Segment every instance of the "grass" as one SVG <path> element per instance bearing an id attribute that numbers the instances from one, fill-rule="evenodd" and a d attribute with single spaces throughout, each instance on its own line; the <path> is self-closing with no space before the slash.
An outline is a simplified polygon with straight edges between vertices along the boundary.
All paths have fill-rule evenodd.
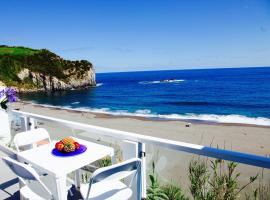
<path id="1" fill-rule="evenodd" d="M 23 56 L 32 55 L 38 52 L 39 52 L 39 50 L 29 49 L 31 48 L 19 47 L 14 47 L 0 46 L 0 56 L 3 55 L 7 55 L 7 54 L 15 56 Z"/>

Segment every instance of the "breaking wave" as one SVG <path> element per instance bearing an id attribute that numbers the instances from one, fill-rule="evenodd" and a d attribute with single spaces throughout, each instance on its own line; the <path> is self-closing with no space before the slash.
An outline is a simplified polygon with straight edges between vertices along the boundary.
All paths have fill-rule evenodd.
<path id="1" fill-rule="evenodd" d="M 170 101 L 162 103 L 166 105 L 184 106 L 217 106 L 228 107 L 233 108 L 231 107 L 242 108 L 247 108 L 245 109 L 252 108 L 269 108 L 269 105 L 265 104 L 253 104 L 246 102 L 237 103 L 229 102 L 218 102 L 200 101 Z"/>
<path id="2" fill-rule="evenodd" d="M 266 126 L 270 126 L 270 120 L 269 118 L 259 117 L 248 117 L 246 116 L 233 114 L 229 115 L 204 114 L 195 114 L 191 113 L 183 114 L 159 114 L 151 112 L 151 110 L 147 109 L 143 109 L 137 110 L 134 112 L 130 112 L 126 110 L 115 110 L 115 111 L 108 108 L 91 108 L 87 107 L 73 108 L 70 106 L 55 106 L 44 104 L 37 104 L 35 105 L 40 105 L 44 107 L 59 108 L 78 111 L 97 113 L 113 115 L 114 116 L 130 116 L 150 118 L 154 119 L 177 120 L 187 120 L 207 122 L 221 123 L 234 124 L 244 124 L 253 125 Z"/>
<path id="3" fill-rule="evenodd" d="M 139 84 L 162 84 L 165 83 L 163 84 L 168 83 L 177 83 L 186 81 L 182 79 L 177 80 L 173 79 L 166 79 L 168 80 L 163 80 L 149 81 L 140 81 Z"/>
<path id="4" fill-rule="evenodd" d="M 78 102 L 72 102 L 71 105 L 76 105 L 81 103 L 77 101 Z"/>

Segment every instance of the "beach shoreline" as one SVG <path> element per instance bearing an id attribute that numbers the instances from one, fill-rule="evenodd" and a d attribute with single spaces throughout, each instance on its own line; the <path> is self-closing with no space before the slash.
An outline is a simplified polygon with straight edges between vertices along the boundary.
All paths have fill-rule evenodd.
<path id="1" fill-rule="evenodd" d="M 119 116 L 102 113 L 97 113 L 57 107 L 34 104 L 30 102 L 18 102 L 13 104 L 13 108 L 19 110 L 47 116 L 52 116 L 72 121 L 76 121 L 88 124 L 126 131 L 168 139 L 184 142 L 192 143 L 201 145 L 218 147 L 262 155 L 268 155 L 270 151 L 270 146 L 268 141 L 270 141 L 270 127 L 244 124 L 205 123 L 193 122 L 180 120 L 159 120 L 135 116 Z M 189 124 L 190 127 L 185 126 Z"/>
<path id="2" fill-rule="evenodd" d="M 229 123 L 211 121 L 207 120 L 184 119 L 171 119 L 159 117 L 158 117 L 136 116 L 131 113 L 129 114 L 119 114 L 115 113 L 115 114 L 103 112 L 96 112 L 89 109 L 88 111 L 74 108 L 70 108 L 58 106 L 50 106 L 52 105 L 34 103 L 26 101 L 19 101 L 18 103 L 26 105 L 31 105 L 37 107 L 41 107 L 48 108 L 56 110 L 65 110 L 69 112 L 85 113 L 89 113 L 95 115 L 96 118 L 119 118 L 119 119 L 123 118 L 127 118 L 136 119 L 144 121 L 161 121 L 168 122 L 173 121 L 177 122 L 178 121 L 183 122 L 189 124 L 199 124 L 214 125 L 219 126 L 217 125 L 224 126 L 237 126 L 254 127 L 265 128 L 270 129 L 270 126 L 262 125 L 239 123 L 237 122 L 233 123 L 227 122 Z"/>

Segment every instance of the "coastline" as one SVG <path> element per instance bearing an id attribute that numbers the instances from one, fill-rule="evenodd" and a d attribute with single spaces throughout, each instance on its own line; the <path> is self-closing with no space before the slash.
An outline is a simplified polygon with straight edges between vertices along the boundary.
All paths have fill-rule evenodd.
<path id="1" fill-rule="evenodd" d="M 39 92 L 50 92 L 61 91 L 65 92 L 63 91 L 76 90 L 85 90 L 91 88 L 97 87 L 99 86 L 95 83 L 96 84 L 90 85 L 80 86 L 75 88 L 67 89 L 51 90 L 45 90 L 45 88 L 19 88 L 15 86 L 10 86 L 13 88 L 17 90 L 19 94 L 29 94 Z M 24 102 L 27 103 L 29 102 Z"/>
<path id="2" fill-rule="evenodd" d="M 17 102 L 26 105 L 31 105 L 37 107 L 49 108 L 57 110 L 65 110 L 69 112 L 85 113 L 89 113 L 95 115 L 96 118 L 119 118 L 119 119 L 123 118 L 127 118 L 136 119 L 144 121 L 163 121 L 168 122 L 172 121 L 179 122 L 183 122 L 187 124 L 189 123 L 194 124 L 199 124 L 214 125 L 219 126 L 217 125 L 224 126 L 239 126 L 265 128 L 270 129 L 270 126 L 265 125 L 261 125 L 244 123 L 239 123 L 237 122 L 233 123 L 227 122 L 229 123 L 211 121 L 211 120 L 188 119 L 176 119 L 172 118 L 172 119 L 160 117 L 154 117 L 142 116 L 132 115 L 132 113 L 119 114 L 115 113 L 103 112 L 94 111 L 89 109 L 89 110 L 84 109 L 84 110 L 80 109 L 64 107 L 48 105 L 46 104 L 42 104 L 34 103 L 26 101 L 21 101 Z"/>

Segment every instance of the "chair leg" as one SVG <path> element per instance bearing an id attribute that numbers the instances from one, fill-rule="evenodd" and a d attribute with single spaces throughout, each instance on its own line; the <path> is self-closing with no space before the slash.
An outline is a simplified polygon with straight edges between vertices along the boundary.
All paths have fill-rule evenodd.
<path id="1" fill-rule="evenodd" d="M 73 191 L 72 193 L 72 188 L 68 190 L 69 195 L 72 197 L 74 196 Z"/>
<path id="2" fill-rule="evenodd" d="M 25 186 L 26 185 L 27 185 L 26 181 L 19 177 L 18 180 L 19 178 L 19 188 L 21 188 Z"/>

